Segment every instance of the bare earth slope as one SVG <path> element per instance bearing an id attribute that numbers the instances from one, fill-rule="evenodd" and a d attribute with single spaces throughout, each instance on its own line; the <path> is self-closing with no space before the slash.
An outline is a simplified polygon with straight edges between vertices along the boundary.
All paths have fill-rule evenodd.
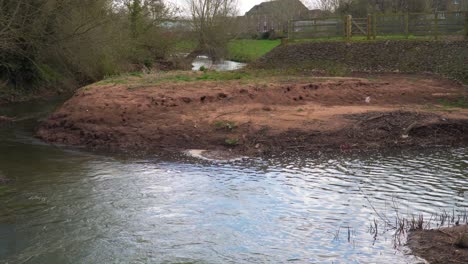
<path id="1" fill-rule="evenodd" d="M 451 101 L 468 96 L 465 87 L 452 81 L 411 76 L 387 75 L 372 79 L 358 78 L 273 78 L 258 80 L 163 82 L 141 85 L 145 81 L 135 78 L 125 84 L 113 83 L 98 84 L 81 89 L 59 109 L 39 126 L 37 135 L 47 142 L 81 146 L 99 149 L 140 153 L 150 153 L 165 149 L 174 150 L 193 149 L 231 149 L 235 152 L 252 155 L 280 151 L 364 150 L 394 147 L 420 147 L 436 145 L 455 145 L 468 143 L 468 109 L 448 108 L 440 106 L 441 101 Z"/>

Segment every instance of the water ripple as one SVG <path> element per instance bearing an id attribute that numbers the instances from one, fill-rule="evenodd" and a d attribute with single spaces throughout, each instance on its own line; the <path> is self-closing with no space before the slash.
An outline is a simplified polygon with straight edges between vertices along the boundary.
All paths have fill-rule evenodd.
<path id="1" fill-rule="evenodd" d="M 150 160 L 123 160 L 55 149 L 42 145 L 33 145 L 27 156 L 29 166 L 17 166 L 25 161 L 20 150 L 3 158 L 0 163 L 3 173 L 16 180 L 14 185 L 0 189 L 0 234 L 9 234 L 0 237 L 0 259 L 15 263 L 47 263 L 52 261 L 62 263 L 104 263 L 108 262 L 145 263 L 175 263 L 180 261 L 198 263 L 411 263 L 416 259 L 393 248 L 391 234 L 381 237 L 376 242 L 366 229 L 371 221 L 378 218 L 377 213 L 391 217 L 396 213 L 407 215 L 418 213 L 429 214 L 455 210 L 464 211 L 468 206 L 468 155 L 465 149 L 441 150 L 423 153 L 411 152 L 366 156 L 318 157 L 277 157 L 222 163 L 199 162 L 175 157 Z M 0 143 L 0 151 L 11 149 L 11 145 Z"/>

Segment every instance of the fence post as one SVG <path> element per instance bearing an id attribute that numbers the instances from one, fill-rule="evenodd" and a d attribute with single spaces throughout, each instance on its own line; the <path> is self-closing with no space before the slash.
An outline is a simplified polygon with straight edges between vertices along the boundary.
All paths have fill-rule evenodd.
<path id="1" fill-rule="evenodd" d="M 371 35 L 372 23 L 371 25 L 372 21 L 372 18 L 370 14 L 368 14 L 367 19 L 367 40 L 370 40 L 371 39 Z"/>
<path id="2" fill-rule="evenodd" d="M 293 28 L 293 24 L 292 20 L 288 20 L 288 38 L 291 40 L 295 39 L 294 38 Z"/>
<path id="3" fill-rule="evenodd" d="M 465 14 L 465 26 L 464 24 L 465 30 L 465 39 L 468 39 L 468 11 L 466 11 Z"/>
<path id="4" fill-rule="evenodd" d="M 439 34 L 438 30 L 439 30 L 438 26 L 439 22 L 438 19 L 439 21 L 438 16 L 438 12 L 435 12 L 434 25 L 434 34 L 435 40 L 438 40 L 439 38 Z"/>
<path id="5" fill-rule="evenodd" d="M 345 16 L 342 17 L 343 23 L 343 36 L 346 41 L 347 38 L 347 17 Z"/>
<path id="6" fill-rule="evenodd" d="M 320 35 L 318 34 L 317 34 L 318 28 L 317 24 L 317 20 L 315 19 L 313 19 L 314 27 L 314 35 Z"/>
<path id="7" fill-rule="evenodd" d="M 409 13 L 407 13 L 409 12 L 405 13 L 405 36 L 407 40 L 409 37 Z"/>
<path id="8" fill-rule="evenodd" d="M 351 40 L 352 36 L 352 17 L 353 16 L 350 15 L 346 16 L 346 37 L 348 41 Z"/>
<path id="9" fill-rule="evenodd" d="M 377 15 L 378 14 L 374 13 L 373 18 L 373 39 L 376 40 L 377 30 Z"/>

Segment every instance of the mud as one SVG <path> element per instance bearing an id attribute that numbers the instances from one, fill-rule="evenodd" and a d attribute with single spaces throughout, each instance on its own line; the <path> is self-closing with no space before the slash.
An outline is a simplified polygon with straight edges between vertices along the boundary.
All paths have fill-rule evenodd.
<path id="1" fill-rule="evenodd" d="M 232 153 L 256 155 L 287 151 L 313 152 L 334 150 L 345 151 L 362 151 L 386 148 L 423 147 L 438 145 L 458 145 L 468 143 L 468 109 L 443 107 L 440 103 L 468 97 L 466 88 L 455 82 L 442 79 L 430 79 L 417 76 L 381 76 L 370 79 L 362 78 L 283 78 L 263 80 L 205 81 L 163 83 L 140 87 L 119 84 L 95 85 L 81 89 L 59 109 L 40 125 L 36 135 L 47 142 L 129 153 L 153 153 L 162 150 L 175 150 L 198 149 L 223 151 L 228 150 Z"/>
<path id="2" fill-rule="evenodd" d="M 423 230 L 413 231 L 408 238 L 408 246 L 410 247 L 414 254 L 424 259 L 432 264 L 459 264 L 468 262 L 468 248 L 460 247 L 459 242 L 460 236 L 468 232 L 468 225 L 431 230 Z"/>

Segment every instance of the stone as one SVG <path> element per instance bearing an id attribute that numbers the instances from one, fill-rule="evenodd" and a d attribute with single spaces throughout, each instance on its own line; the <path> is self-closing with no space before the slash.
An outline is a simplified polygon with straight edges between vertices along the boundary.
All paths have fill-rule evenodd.
<path id="1" fill-rule="evenodd" d="M 465 233 L 461 235 L 457 242 L 457 245 L 462 248 L 467 249 L 468 249 L 468 233 Z"/>

